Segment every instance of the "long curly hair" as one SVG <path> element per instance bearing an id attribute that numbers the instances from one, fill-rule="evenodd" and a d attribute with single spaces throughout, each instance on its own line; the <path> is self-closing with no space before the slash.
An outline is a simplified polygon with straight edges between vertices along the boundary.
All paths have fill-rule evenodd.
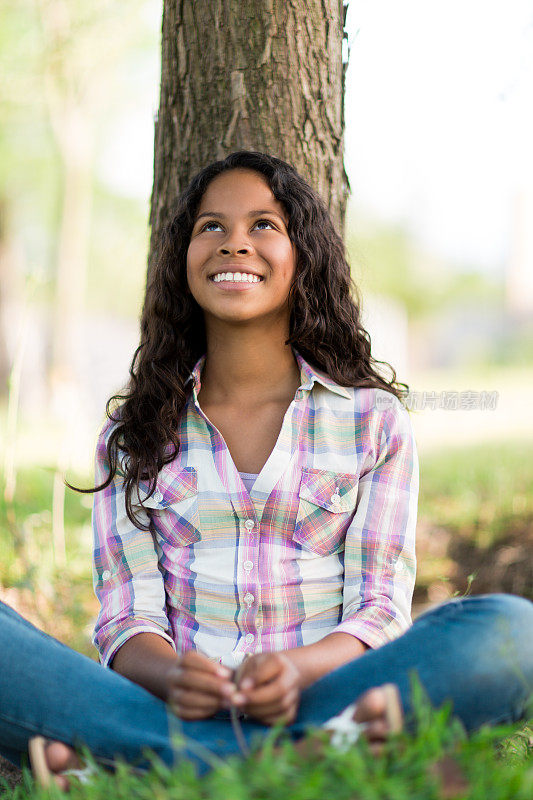
<path id="1" fill-rule="evenodd" d="M 373 387 L 386 390 L 402 401 L 409 390 L 407 385 L 396 381 L 396 373 L 390 365 L 373 359 L 369 334 L 361 324 L 359 294 L 352 280 L 343 243 L 321 198 L 288 162 L 260 152 L 238 151 L 207 166 L 195 175 L 178 199 L 175 212 L 158 237 L 154 258 L 149 270 L 141 321 L 140 343 L 132 359 L 129 382 L 124 391 L 111 397 L 106 406 L 107 417 L 114 423 L 106 443 L 110 474 L 104 483 L 86 491 L 93 492 L 106 488 L 118 472 L 123 475 L 128 518 L 138 527 L 147 529 L 132 509 L 132 492 L 142 479 L 149 487 L 148 496 L 155 491 L 158 473 L 163 466 L 174 459 L 179 450 L 178 421 L 188 399 L 186 383 L 196 362 L 206 351 L 206 336 L 203 313 L 189 290 L 186 275 L 186 258 L 196 214 L 206 189 L 212 180 L 225 171 L 241 168 L 257 171 L 266 180 L 274 196 L 284 207 L 288 216 L 288 235 L 298 251 L 295 276 L 289 292 L 290 319 L 288 344 L 292 345 L 304 358 L 341 385 L 353 387 Z M 389 381 L 375 367 L 383 364 L 391 373 Z"/>

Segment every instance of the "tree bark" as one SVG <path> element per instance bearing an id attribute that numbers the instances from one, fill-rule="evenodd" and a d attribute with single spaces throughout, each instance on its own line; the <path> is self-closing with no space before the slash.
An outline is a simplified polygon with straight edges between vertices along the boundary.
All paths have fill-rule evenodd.
<path id="1" fill-rule="evenodd" d="M 344 10 L 341 0 L 176 0 L 165 0 L 162 31 L 162 69 L 159 111 L 155 128 L 154 180 L 151 207 L 152 252 L 158 231 L 168 220 L 177 197 L 195 173 L 209 163 L 239 149 L 263 151 L 291 162 L 321 195 L 329 208 L 339 232 L 343 234 L 348 182 L 343 163 L 344 112 L 343 107 L 345 65 L 342 60 L 342 43 L 344 32 Z"/>

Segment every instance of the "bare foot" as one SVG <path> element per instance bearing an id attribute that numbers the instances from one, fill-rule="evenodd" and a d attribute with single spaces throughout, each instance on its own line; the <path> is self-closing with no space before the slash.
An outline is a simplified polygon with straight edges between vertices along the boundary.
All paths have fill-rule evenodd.
<path id="1" fill-rule="evenodd" d="M 53 780 L 59 788 L 67 792 L 69 788 L 69 779 L 67 775 L 61 774 L 72 769 L 78 769 L 82 766 L 73 748 L 59 741 L 49 741 L 45 743 L 44 752 L 45 763 L 52 776 Z"/>
<path id="2" fill-rule="evenodd" d="M 392 684 L 385 685 L 368 690 L 336 717 L 331 718 L 323 727 L 329 732 L 329 739 L 333 746 L 344 751 L 350 748 L 360 734 L 368 741 L 370 751 L 377 755 L 383 750 L 384 742 L 389 735 L 401 731 L 403 726 L 403 714 L 398 688 Z M 304 738 L 294 744 L 296 751 L 307 757 L 319 756 L 323 751 L 324 738 L 311 736 Z"/>
<path id="3" fill-rule="evenodd" d="M 403 723 L 400 697 L 396 687 L 392 684 L 373 688 L 364 693 L 357 701 L 353 718 L 357 722 L 365 725 L 362 734 L 369 742 L 370 750 L 374 753 L 380 753 L 383 749 L 384 744 L 389 735 L 401 731 Z"/>
<path id="4" fill-rule="evenodd" d="M 369 690 L 358 699 L 354 714 L 354 720 L 359 723 L 366 723 L 362 734 L 368 740 L 370 750 L 376 754 L 380 753 L 388 736 L 392 733 L 398 732 L 402 728 L 401 703 L 398 694 L 396 704 L 390 684 Z M 430 766 L 429 770 L 432 775 L 440 780 L 442 796 L 445 800 L 450 800 L 466 792 L 469 787 L 468 783 L 457 761 L 451 755 L 446 755 Z"/>

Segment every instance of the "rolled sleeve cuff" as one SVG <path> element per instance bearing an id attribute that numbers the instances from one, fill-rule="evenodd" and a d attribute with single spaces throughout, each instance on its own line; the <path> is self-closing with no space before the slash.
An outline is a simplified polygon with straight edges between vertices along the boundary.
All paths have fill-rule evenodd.
<path id="1" fill-rule="evenodd" d="M 411 626 L 411 620 L 396 618 L 383 610 L 370 608 L 361 611 L 346 619 L 337 625 L 333 632 L 341 632 L 353 635 L 373 650 L 395 639 L 406 631 Z"/>
<path id="2" fill-rule="evenodd" d="M 175 644 L 171 637 L 159 626 L 151 620 L 140 618 L 130 618 L 115 625 L 104 632 L 100 631 L 95 634 L 93 638 L 93 642 L 99 653 L 101 664 L 107 667 L 120 647 L 129 639 L 140 633 L 145 633 L 149 632 L 157 634 L 169 642 L 175 651 Z"/>

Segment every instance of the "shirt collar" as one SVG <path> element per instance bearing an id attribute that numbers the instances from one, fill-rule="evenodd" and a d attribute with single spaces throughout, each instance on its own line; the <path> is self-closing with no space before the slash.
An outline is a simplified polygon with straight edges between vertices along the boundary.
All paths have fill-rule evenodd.
<path id="1" fill-rule="evenodd" d="M 192 389 L 194 400 L 197 401 L 197 396 L 200 390 L 201 386 L 201 375 L 205 361 L 206 356 L 205 354 L 199 358 L 194 367 L 191 373 L 185 382 L 186 387 L 191 381 L 193 385 Z"/>
<path id="2" fill-rule="evenodd" d="M 316 368 L 312 366 L 295 350 L 293 350 L 300 369 L 301 377 L 301 389 L 306 390 L 311 390 L 315 382 L 320 383 L 324 388 L 350 400 L 351 396 L 349 389 L 338 384 L 330 377 Z"/>
<path id="3" fill-rule="evenodd" d="M 301 381 L 300 389 L 307 391 L 311 391 L 315 382 L 320 383 L 324 388 L 350 400 L 351 396 L 348 388 L 338 385 L 332 378 L 310 365 L 293 347 L 293 351 L 300 369 Z M 197 362 L 185 383 L 185 385 L 192 381 L 194 399 L 196 400 L 201 387 L 201 375 L 205 361 L 205 353 Z"/>

